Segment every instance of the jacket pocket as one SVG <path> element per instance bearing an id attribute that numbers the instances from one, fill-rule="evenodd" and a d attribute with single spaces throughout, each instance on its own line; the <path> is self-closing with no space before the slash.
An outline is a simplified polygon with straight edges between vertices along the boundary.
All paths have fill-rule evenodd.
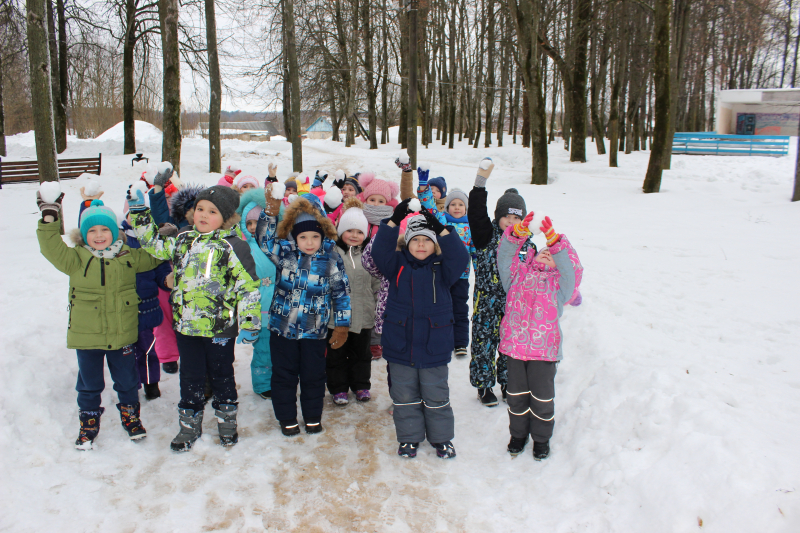
<path id="1" fill-rule="evenodd" d="M 79 292 L 73 292 L 71 296 L 70 309 L 69 325 L 68 329 L 75 333 L 95 334 L 99 334 L 103 332 L 104 315 L 105 313 L 103 297 L 101 294 L 91 294 Z"/>
<path id="2" fill-rule="evenodd" d="M 139 314 L 138 306 L 140 301 L 136 289 L 129 289 L 118 292 L 117 299 L 117 303 L 120 325 L 120 331 L 130 328 L 130 324 L 138 324 Z"/>
<path id="3" fill-rule="evenodd" d="M 394 351 L 398 351 L 402 352 L 406 350 L 407 346 L 407 337 L 406 333 L 407 329 L 408 316 L 405 312 L 395 309 L 387 308 L 384 314 L 383 335 L 386 341 L 384 345 L 390 347 Z"/>
<path id="4" fill-rule="evenodd" d="M 429 334 L 427 346 L 427 350 L 430 355 L 434 355 L 451 352 L 454 348 L 454 334 L 453 330 L 454 318 L 452 313 L 443 313 L 441 314 L 433 315 L 428 318 L 429 322 Z"/>

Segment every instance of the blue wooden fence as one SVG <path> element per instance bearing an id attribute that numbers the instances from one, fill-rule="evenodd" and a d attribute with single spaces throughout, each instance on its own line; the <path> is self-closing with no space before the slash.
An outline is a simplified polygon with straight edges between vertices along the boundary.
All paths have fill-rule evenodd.
<path id="1" fill-rule="evenodd" d="M 753 135 L 737 135 L 719 134 L 711 132 L 697 133 L 675 132 L 673 142 L 673 154 L 708 155 L 782 156 L 788 154 L 790 136 Z"/>

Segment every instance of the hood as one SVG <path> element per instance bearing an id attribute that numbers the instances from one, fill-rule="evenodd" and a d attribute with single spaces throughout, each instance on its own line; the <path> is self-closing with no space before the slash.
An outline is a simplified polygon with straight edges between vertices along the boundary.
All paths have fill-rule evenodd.
<path id="1" fill-rule="evenodd" d="M 186 212 L 193 207 L 197 196 L 205 187 L 198 185 L 187 185 L 172 195 L 169 201 L 169 207 L 170 215 L 177 223 L 185 220 Z"/>
<path id="2" fill-rule="evenodd" d="M 283 220 L 279 223 L 277 231 L 277 237 L 281 239 L 287 239 L 291 232 L 296 220 L 300 213 L 305 213 L 314 216 L 327 238 L 333 241 L 338 240 L 338 234 L 331 220 L 305 197 L 297 197 L 285 210 L 283 214 Z"/>

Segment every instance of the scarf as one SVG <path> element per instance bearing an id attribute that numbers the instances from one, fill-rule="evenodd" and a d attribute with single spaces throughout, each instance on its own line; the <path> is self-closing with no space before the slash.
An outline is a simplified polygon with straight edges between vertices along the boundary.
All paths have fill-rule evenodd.
<path id="1" fill-rule="evenodd" d="M 456 218 L 452 216 L 448 213 L 444 213 L 444 217 L 448 223 L 454 223 L 467 224 L 469 223 L 467 215 L 462 216 L 464 217 Z"/>
<path id="2" fill-rule="evenodd" d="M 368 204 L 364 204 L 362 210 L 369 223 L 373 225 L 379 225 L 383 219 L 390 218 L 394 212 L 394 208 L 388 205 L 378 206 Z"/>
<path id="3" fill-rule="evenodd" d="M 115 257 L 119 252 L 124 243 L 122 240 L 118 240 L 110 246 L 103 250 L 96 250 L 87 244 L 83 246 L 92 253 L 96 257 L 100 259 L 111 259 Z"/>

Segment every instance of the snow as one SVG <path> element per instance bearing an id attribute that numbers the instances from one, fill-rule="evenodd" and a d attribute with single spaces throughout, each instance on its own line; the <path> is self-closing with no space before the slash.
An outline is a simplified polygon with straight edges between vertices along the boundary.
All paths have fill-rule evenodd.
<path id="1" fill-rule="evenodd" d="M 547 216 L 543 210 L 539 209 L 531 209 L 534 213 L 534 215 L 530 222 L 528 227 L 531 231 L 533 235 L 537 235 L 541 233 L 541 227 L 545 217 Z M 530 209 L 530 206 L 527 207 Z"/>
<path id="2" fill-rule="evenodd" d="M 418 170 L 425 171 L 429 171 L 430 169 L 430 164 L 426 162 L 422 162 L 424 163 L 420 163 L 418 167 Z"/>
<path id="3" fill-rule="evenodd" d="M 421 202 L 416 198 L 411 199 L 411 200 L 408 205 L 408 209 L 413 212 L 419 212 L 421 209 Z"/>
<path id="4" fill-rule="evenodd" d="M 340 169 L 339 169 L 334 173 L 335 179 L 337 181 L 345 179 L 346 176 L 344 171 Z"/>
<path id="5" fill-rule="evenodd" d="M 144 121 L 134 120 L 135 137 L 137 142 L 141 141 L 148 142 L 161 142 L 162 138 L 162 132 L 156 126 Z M 120 122 L 97 136 L 95 141 L 109 141 L 124 142 L 124 122 Z"/>
<path id="6" fill-rule="evenodd" d="M 56 181 L 50 182 L 45 182 L 40 185 L 40 195 L 42 200 L 46 203 L 53 203 L 57 200 L 61 193 L 61 189 L 60 182 Z"/>
<path id="7" fill-rule="evenodd" d="M 162 161 L 156 165 L 156 169 L 158 174 L 164 174 L 168 172 L 173 169 L 173 164 L 168 161 Z"/>
<path id="8" fill-rule="evenodd" d="M 485 169 L 483 170 L 489 169 L 492 164 L 492 159 L 487 157 L 482 160 L 479 165 L 480 169 Z"/>
<path id="9" fill-rule="evenodd" d="M 530 186 L 531 153 L 506 137 L 504 148 L 473 149 L 464 141 L 451 151 L 436 142 L 418 152 L 451 186 L 470 191 L 479 162 L 489 155 L 496 166 L 487 184 L 490 212 L 505 188 L 517 187 L 530 208 L 542 209 L 575 246 L 585 268 L 581 307 L 566 309 L 562 322 L 565 352 L 556 377 L 556 422 L 550 458 L 537 464 L 529 446 L 514 460 L 507 454 L 508 416 L 504 407 L 482 408 L 469 381 L 469 359 L 450 363 L 451 400 L 455 411 L 457 459 L 441 461 L 426 443 L 415 460 L 398 459 L 383 360 L 373 363 L 373 401 L 339 408 L 326 397 L 322 435 L 283 438 L 269 403 L 253 394 L 249 367 L 252 347 L 237 344 L 236 377 L 240 392 L 239 443 L 228 451 L 218 446 L 213 412 L 208 407 L 203 436 L 191 453 L 170 453 L 169 442 L 177 432 L 178 375 L 162 374 L 162 398 L 141 404 L 148 439 L 132 444 L 120 428 L 110 376 L 102 398 L 106 411 L 94 450 L 80 453 L 72 447 L 78 431 L 75 353 L 65 347 L 68 278 L 42 258 L 35 236 L 37 184 L 14 184 L 0 190 L 0 225 L 3 327 L 0 333 L 0 457 L 2 528 L 11 531 L 365 531 L 553 531 L 557 532 L 742 531 L 794 532 L 800 530 L 800 335 L 800 284 L 795 280 L 800 262 L 800 204 L 790 202 L 797 138 L 788 158 L 675 156 L 658 195 L 640 193 L 649 153 L 620 154 L 620 168 L 610 168 L 587 142 L 588 163 L 570 163 L 561 143 L 549 145 L 549 186 Z M 373 150 L 360 138 L 351 149 L 328 140 L 304 141 L 305 173 L 321 168 L 372 169 L 379 178 L 400 181 L 395 142 Z M 128 186 L 142 174 L 144 162 L 133 165 L 115 141 L 70 141 L 64 157 L 103 156 L 103 201 L 120 212 Z M 268 163 L 276 161 L 281 182 L 292 170 L 290 143 L 222 140 L 223 165 L 237 164 L 249 174 L 265 177 Z M 187 183 L 216 184 L 221 174 L 207 173 L 208 141 L 188 138 L 183 141 L 182 175 Z M 63 181 L 66 230 L 77 225 L 80 180 Z M 9 160 L 36 156 L 27 134 L 7 137 Z M 160 154 L 160 141 L 136 143 L 148 155 Z"/>
<path id="10" fill-rule="evenodd" d="M 79 182 L 84 183 L 84 194 L 88 196 L 95 196 L 102 191 L 102 184 L 96 179 L 97 175 L 93 174 L 83 173 L 78 178 Z"/>
<path id="11" fill-rule="evenodd" d="M 283 199 L 285 194 L 286 187 L 285 184 L 279 181 L 280 182 L 275 182 L 271 184 L 272 190 L 272 199 Z"/>

